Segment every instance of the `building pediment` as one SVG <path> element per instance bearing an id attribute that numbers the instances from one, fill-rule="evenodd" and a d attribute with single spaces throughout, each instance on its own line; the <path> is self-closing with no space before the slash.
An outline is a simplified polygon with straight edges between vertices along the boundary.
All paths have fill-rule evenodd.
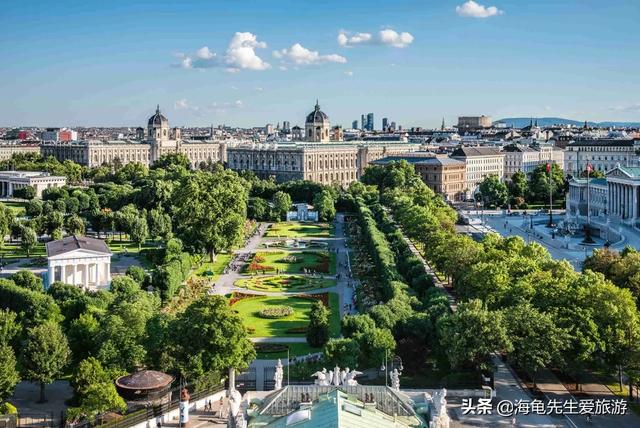
<path id="1" fill-rule="evenodd" d="M 84 249 L 77 249 L 48 257 L 49 260 L 53 261 L 58 260 L 62 260 L 84 258 L 90 258 L 110 256 L 113 255 L 109 252 L 105 252 L 95 251 Z"/>

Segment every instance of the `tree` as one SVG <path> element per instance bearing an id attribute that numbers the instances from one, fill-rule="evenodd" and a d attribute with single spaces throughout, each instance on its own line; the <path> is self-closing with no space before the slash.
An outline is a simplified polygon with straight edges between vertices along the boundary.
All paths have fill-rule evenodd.
<path id="1" fill-rule="evenodd" d="M 268 220 L 270 212 L 268 202 L 264 199 L 260 197 L 250 197 L 248 201 L 247 210 L 247 217 L 253 219 L 261 221 Z"/>
<path id="2" fill-rule="evenodd" d="M 452 367 L 470 367 L 487 369 L 491 352 L 503 350 L 509 350 L 511 345 L 500 312 L 489 311 L 481 301 L 476 299 L 459 304 L 455 313 L 445 315 L 437 324 L 440 343 L 446 354 Z"/>
<path id="3" fill-rule="evenodd" d="M 521 304 L 504 310 L 504 317 L 508 332 L 513 348 L 508 357 L 517 366 L 527 371 L 533 380 L 533 385 L 536 389 L 536 377 L 540 369 L 553 362 L 562 362 L 562 352 L 568 347 L 568 333 L 556 325 L 551 315 L 539 311 L 530 304 Z"/>
<path id="4" fill-rule="evenodd" d="M 509 184 L 509 193 L 512 198 L 524 198 L 528 193 L 528 182 L 526 174 L 523 171 L 519 170 L 512 175 L 511 180 Z"/>
<path id="5" fill-rule="evenodd" d="M 38 242 L 36 233 L 31 227 L 24 225 L 21 228 L 21 248 L 26 252 L 28 257 L 30 257 L 30 253 L 36 248 Z"/>
<path id="6" fill-rule="evenodd" d="M 497 175 L 491 175 L 485 177 L 479 184 L 478 188 L 480 193 L 482 196 L 482 200 L 486 206 L 493 206 L 500 207 L 507 203 L 508 197 L 508 191 L 506 186 Z"/>
<path id="7" fill-rule="evenodd" d="M 148 216 L 149 235 L 154 239 L 161 238 L 167 239 L 170 235 L 172 231 L 171 218 L 168 214 L 164 213 L 162 209 L 153 208 L 149 211 Z"/>
<path id="8" fill-rule="evenodd" d="M 318 212 L 320 220 L 325 221 L 332 221 L 335 216 L 336 211 L 335 206 L 335 202 L 331 193 L 327 190 L 323 190 L 322 192 L 314 196 L 313 203 L 314 209 Z"/>
<path id="9" fill-rule="evenodd" d="M 153 169 L 168 169 L 173 166 L 177 166 L 186 169 L 190 169 L 191 164 L 189 158 L 185 154 L 179 153 L 169 153 L 162 156 L 155 161 L 151 167 Z"/>
<path id="10" fill-rule="evenodd" d="M 235 172 L 219 168 L 212 172 L 197 171 L 187 177 L 181 190 L 175 197 L 174 206 L 174 218 L 177 234 L 182 240 L 186 244 L 194 250 L 206 251 L 210 256 L 210 260 L 214 261 L 216 254 L 223 250 L 228 250 L 240 242 L 243 236 L 243 227 L 246 220 L 246 213 L 247 191 L 242 181 Z"/>
<path id="11" fill-rule="evenodd" d="M 131 226 L 129 233 L 130 237 L 133 242 L 137 244 L 139 250 L 148 237 L 148 227 L 146 218 L 143 216 L 139 217 L 136 217 Z"/>
<path id="12" fill-rule="evenodd" d="M 20 270 L 9 277 L 17 285 L 31 290 L 39 292 L 43 291 L 43 286 L 42 279 L 34 274 L 30 271 L 26 270 Z"/>
<path id="13" fill-rule="evenodd" d="M 127 268 L 126 273 L 127 276 L 130 277 L 136 281 L 141 288 L 145 283 L 146 279 L 148 276 L 146 272 L 143 267 L 132 265 Z"/>
<path id="14" fill-rule="evenodd" d="M 390 330 L 376 327 L 367 334 L 357 334 L 354 339 L 358 342 L 360 350 L 360 365 L 364 367 L 376 367 L 388 357 L 393 355 L 396 345 L 392 332 Z"/>
<path id="15" fill-rule="evenodd" d="M 70 419 L 80 419 L 80 417 L 92 418 L 107 411 L 117 411 L 124 412 L 126 409 L 126 403 L 117 392 L 114 384 L 114 380 L 102 366 L 98 360 L 92 357 L 89 357 L 79 363 L 77 370 L 74 374 L 72 382 L 76 397 L 80 404 L 78 408 L 72 408 L 68 411 Z"/>
<path id="16" fill-rule="evenodd" d="M 283 219 L 287 211 L 291 208 L 292 204 L 291 198 L 289 194 L 282 191 L 278 191 L 273 195 L 272 200 L 272 213 L 275 218 L 279 221 Z"/>
<path id="17" fill-rule="evenodd" d="M 330 313 L 329 309 L 325 307 L 322 301 L 316 300 L 313 304 L 310 312 L 309 319 L 310 321 L 307 328 L 306 339 L 310 346 L 315 347 L 321 347 L 325 345 L 329 338 L 329 319 Z"/>
<path id="18" fill-rule="evenodd" d="M 49 321 L 28 329 L 27 340 L 22 352 L 22 360 L 25 377 L 30 380 L 40 382 L 40 402 L 45 402 L 45 388 L 46 384 L 52 383 L 56 378 L 61 375 L 68 362 L 70 356 L 70 352 L 67 339 L 58 324 L 51 321 Z"/>
<path id="19" fill-rule="evenodd" d="M 37 199 L 33 199 L 28 202 L 27 203 L 25 207 L 25 212 L 27 216 L 32 217 L 36 217 L 42 214 L 43 206 L 43 202 Z"/>
<path id="20" fill-rule="evenodd" d="M 341 365 L 347 367 L 356 368 L 358 360 L 360 356 L 360 350 L 356 340 L 349 338 L 342 338 L 340 339 L 331 339 L 327 342 L 323 352 L 324 352 L 324 359 L 330 366 Z"/>
<path id="21" fill-rule="evenodd" d="M 230 368 L 241 370 L 247 367 L 255 357 L 255 350 L 247 336 L 247 332 L 239 315 L 231 309 L 223 296 L 211 296 L 207 295 L 200 298 L 192 303 L 170 323 L 168 330 L 169 334 L 168 342 L 175 362 L 175 369 L 183 375 L 190 379 L 198 378 L 210 372 L 223 372 Z"/>
<path id="22" fill-rule="evenodd" d="M 11 346 L 5 343 L 0 343 L 0 403 L 1 403 L 12 394 L 15 387 L 20 381 L 20 376 L 18 371 L 14 352 Z"/>
<path id="23" fill-rule="evenodd" d="M 35 198 L 36 196 L 36 189 L 32 186 L 28 185 L 22 188 L 16 189 L 13 192 L 13 197 L 22 199 L 31 200 Z"/>
<path id="24" fill-rule="evenodd" d="M 16 313 L 11 311 L 7 309 L 2 309 L 4 310 L 0 310 L 0 344 L 9 344 L 12 339 L 21 331 L 21 326 L 17 318 Z"/>
<path id="25" fill-rule="evenodd" d="M 540 203 L 549 203 L 549 191 L 550 187 L 549 172 L 547 172 L 547 165 L 542 164 L 537 167 L 534 170 L 531 174 L 529 186 L 531 200 Z M 553 163 L 551 166 L 551 188 L 554 200 L 560 199 L 564 199 L 565 187 L 565 183 L 564 174 L 561 168 L 557 164 Z"/>
<path id="26" fill-rule="evenodd" d="M 81 217 L 76 214 L 72 214 L 72 215 L 66 218 L 65 225 L 66 231 L 67 229 L 68 234 L 82 236 L 85 232 L 85 225 L 84 221 Z"/>

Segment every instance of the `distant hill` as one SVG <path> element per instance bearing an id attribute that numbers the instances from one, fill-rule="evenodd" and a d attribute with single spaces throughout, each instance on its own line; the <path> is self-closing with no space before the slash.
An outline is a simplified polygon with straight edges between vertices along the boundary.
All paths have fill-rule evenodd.
<path id="1" fill-rule="evenodd" d="M 580 121 L 563 118 L 553 117 L 544 117 L 540 118 L 534 118 L 534 123 L 537 119 L 538 126 L 543 127 L 561 124 L 570 125 L 580 127 L 584 125 L 584 121 Z M 606 122 L 588 122 L 588 125 L 592 127 L 640 127 L 640 122 L 614 122 L 608 121 Z M 522 118 L 506 118 L 494 121 L 494 123 L 499 122 L 507 124 L 508 127 L 521 128 L 529 125 L 531 121 L 531 118 L 520 117 Z"/>

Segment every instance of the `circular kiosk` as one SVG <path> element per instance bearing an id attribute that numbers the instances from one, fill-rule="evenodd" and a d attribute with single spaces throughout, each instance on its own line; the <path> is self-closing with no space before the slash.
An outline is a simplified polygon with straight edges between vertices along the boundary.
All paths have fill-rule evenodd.
<path id="1" fill-rule="evenodd" d="M 170 400 L 171 385 L 175 377 L 158 371 L 150 370 L 142 370 L 131 374 L 119 377 L 115 382 L 116 387 L 119 395 L 127 401 L 139 403 L 147 403 L 160 404 L 166 400 Z"/>

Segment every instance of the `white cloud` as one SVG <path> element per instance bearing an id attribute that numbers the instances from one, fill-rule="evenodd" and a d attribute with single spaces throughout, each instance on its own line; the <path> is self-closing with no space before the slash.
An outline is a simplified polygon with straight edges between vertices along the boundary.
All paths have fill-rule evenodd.
<path id="1" fill-rule="evenodd" d="M 463 17 L 474 18 L 486 18 L 503 14 L 503 11 L 494 6 L 485 7 L 484 5 L 479 4 L 472 0 L 470 0 L 459 6 L 456 7 L 456 12 L 459 16 Z"/>
<path id="2" fill-rule="evenodd" d="M 352 77 L 354 75 L 353 71 L 345 71 L 344 74 L 350 77 Z"/>
<path id="3" fill-rule="evenodd" d="M 403 48 L 407 46 L 413 42 L 414 38 L 410 33 L 406 32 L 398 33 L 395 31 L 390 29 L 386 29 L 379 32 L 380 39 L 383 44 L 388 45 L 399 48 Z"/>
<path id="4" fill-rule="evenodd" d="M 299 43 L 295 43 L 289 48 L 276 51 L 273 52 L 273 56 L 280 59 L 285 63 L 300 65 L 307 65 L 331 62 L 338 63 L 346 63 L 347 61 L 345 57 L 337 54 L 330 54 L 322 55 L 317 51 L 313 51 L 306 48 Z"/>
<path id="5" fill-rule="evenodd" d="M 204 116 L 208 114 L 223 114 L 228 112 L 228 110 L 235 109 L 241 109 L 245 107 L 244 103 L 240 100 L 236 100 L 231 102 L 221 102 L 223 103 L 214 102 L 201 107 L 192 105 L 184 98 L 174 102 L 174 109 L 179 110 L 185 110 L 193 112 L 198 116 Z"/>
<path id="6" fill-rule="evenodd" d="M 413 35 L 407 32 L 401 32 L 399 33 L 391 29 L 385 29 L 378 32 L 375 36 L 370 33 L 358 32 L 354 33 L 350 33 L 344 30 L 339 32 L 337 39 L 339 45 L 345 47 L 352 47 L 360 45 L 384 45 L 398 48 L 402 48 L 406 47 L 412 43 L 414 39 Z"/>
<path id="7" fill-rule="evenodd" d="M 610 108 L 610 110 L 618 112 L 624 112 L 639 113 L 640 111 L 640 102 L 636 102 L 628 105 L 621 105 L 613 107 Z"/>
<path id="8" fill-rule="evenodd" d="M 234 85 L 232 85 L 231 88 L 233 90 L 238 90 L 238 87 Z"/>
<path id="9" fill-rule="evenodd" d="M 249 32 L 236 32 L 230 43 L 225 56 L 225 61 L 229 68 L 236 69 L 263 70 L 269 69 L 271 66 L 260 58 L 254 50 L 267 47 L 266 43 L 257 41 L 257 36 Z"/>
<path id="10" fill-rule="evenodd" d="M 191 54 L 179 53 L 175 55 L 180 59 L 179 63 L 173 64 L 173 66 L 188 69 L 204 69 L 216 67 L 225 67 L 225 70 L 232 73 L 245 69 L 250 70 L 265 70 L 270 68 L 270 64 L 262 60 L 256 53 L 256 49 L 263 49 L 267 47 L 266 43 L 258 41 L 256 35 L 248 32 L 236 32 L 230 42 L 224 56 L 220 57 L 206 46 L 204 46 Z"/>
<path id="11" fill-rule="evenodd" d="M 264 89 L 261 87 L 255 87 L 254 90 L 258 92 L 262 92 Z"/>

